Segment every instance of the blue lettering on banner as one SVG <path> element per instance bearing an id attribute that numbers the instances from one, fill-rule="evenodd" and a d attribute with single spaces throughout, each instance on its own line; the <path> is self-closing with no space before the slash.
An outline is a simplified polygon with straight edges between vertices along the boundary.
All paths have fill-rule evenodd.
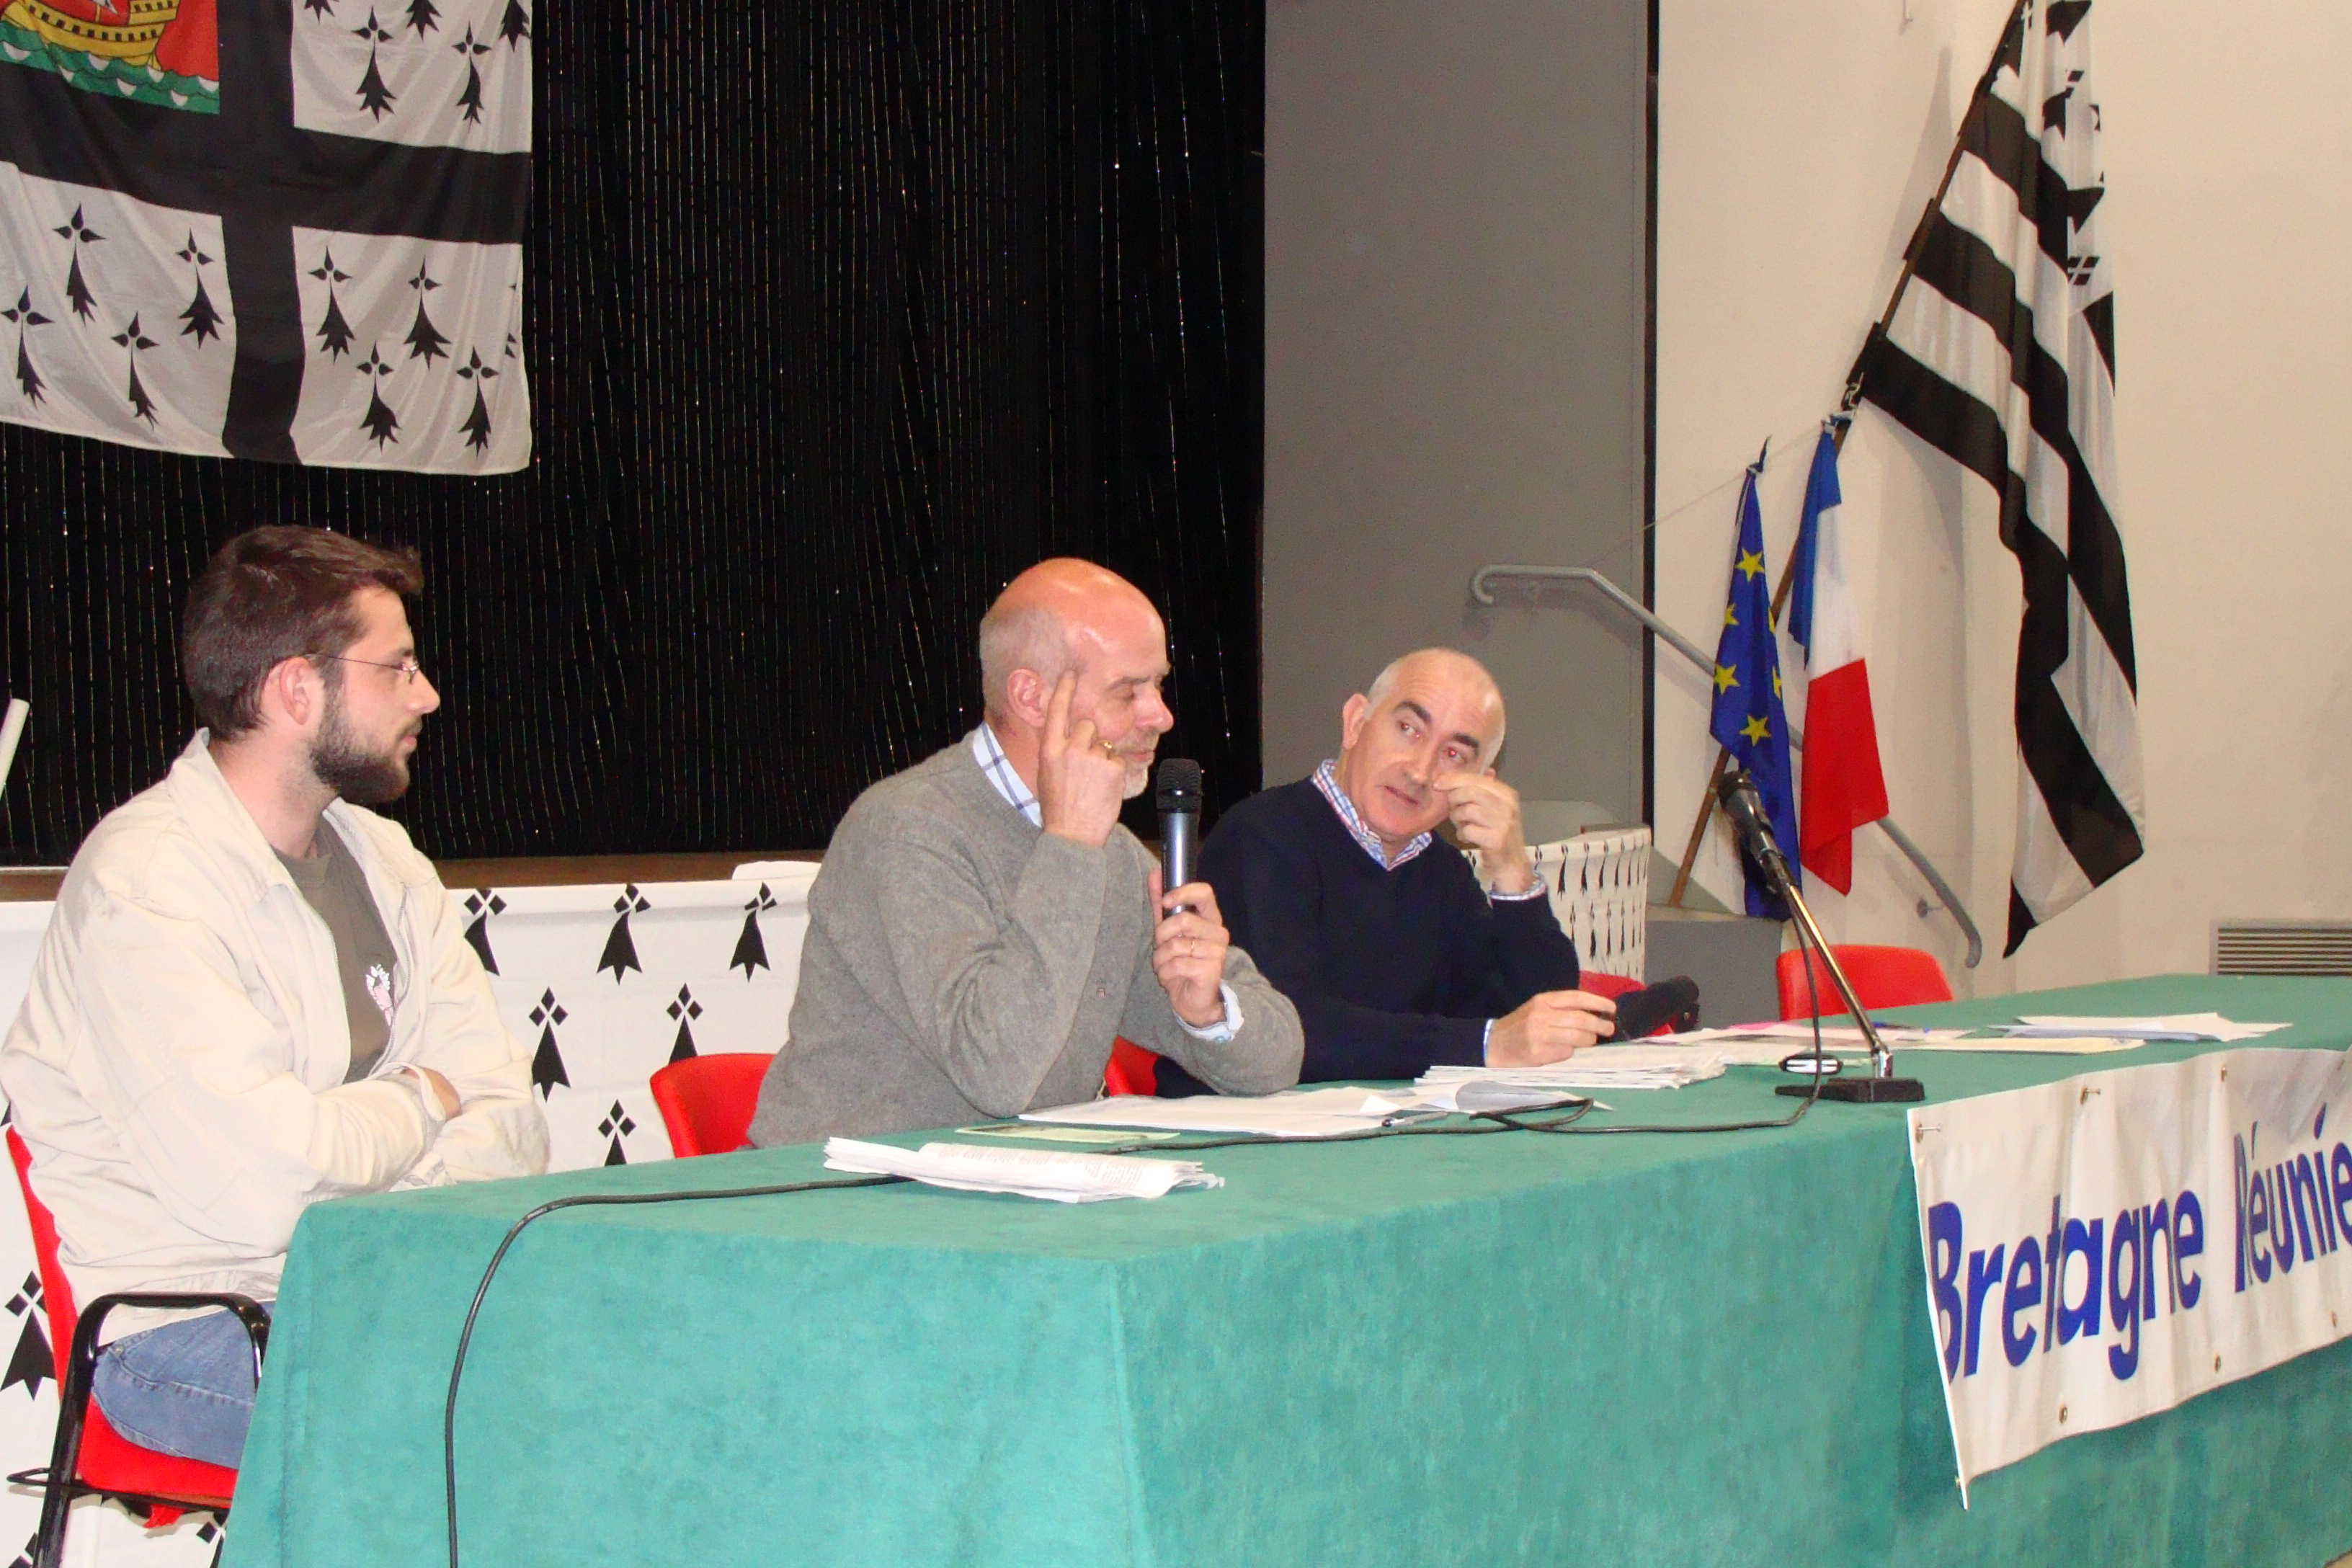
<path id="1" fill-rule="evenodd" d="M 2081 1334 L 2097 1335 L 2103 1313 L 2101 1300 L 2101 1237 L 2105 1221 L 2094 1218 L 2086 1227 L 2080 1220 L 2070 1217 L 2064 1222 L 2063 1241 L 2058 1261 L 2053 1271 L 2053 1289 L 2057 1300 L 2057 1342 L 2063 1345 Z M 2085 1289 L 2079 1303 L 2070 1305 L 2066 1299 L 2070 1259 L 2080 1257 L 2085 1264 Z"/>
<path id="2" fill-rule="evenodd" d="M 2352 1148 L 2340 1141 L 2330 1149 L 2321 1146 L 2278 1160 L 2266 1168 L 2258 1163 L 2260 1123 L 2233 1138 L 2236 1234 L 2234 1287 L 2237 1293 L 2287 1278 L 2297 1266 L 2334 1255 L 2352 1237 Z M 2316 1144 L 2324 1130 L 2327 1110 L 2323 1105 L 2314 1120 L 2311 1135 Z"/>
<path id="3" fill-rule="evenodd" d="M 2206 1252 L 2205 1210 L 2196 1191 L 2188 1189 L 2105 1215 L 2066 1215 L 2063 1194 L 2053 1195 L 2048 1230 L 1970 1248 L 1962 1207 L 1950 1200 L 1931 1205 L 1927 1216 L 1929 1288 L 1946 1380 L 1978 1375 L 1988 1319 L 1997 1324 L 2002 1359 L 2011 1369 L 2080 1341 L 2101 1344 L 2112 1377 L 2129 1382 L 2141 1368 L 2144 1329 L 2160 1317 L 2197 1310 L 2202 1298 L 2201 1259 Z M 2297 1266 L 2330 1257 L 2352 1243 L 2352 1144 L 2320 1145 L 2261 1163 L 2259 1123 L 2234 1139 L 2234 1290 L 2239 1293 L 2287 1278 Z M 2316 1145 L 2327 1117 L 2323 1106 L 2310 1128 Z"/>
<path id="4" fill-rule="evenodd" d="M 1938 1321 L 1938 1337 L 1943 1348 L 1944 1374 L 1948 1382 L 1958 1367 L 1966 1314 L 1956 1282 L 1960 1265 L 1963 1226 L 1961 1212 L 1957 1203 L 1944 1202 L 1932 1205 L 1928 1214 L 1928 1236 L 1930 1293 Z"/>
<path id="5" fill-rule="evenodd" d="M 2038 1331 L 2029 1324 L 2021 1334 L 2016 1326 L 2016 1316 L 2039 1305 L 2042 1298 L 2042 1275 L 2039 1238 L 2030 1236 L 2017 1242 L 2005 1289 L 2002 1324 L 2004 1355 L 2011 1368 L 2022 1366 L 2033 1349 Z"/>
<path id="6" fill-rule="evenodd" d="M 2127 1207 L 2115 1217 L 2107 1261 L 2109 1323 L 2125 1342 L 2110 1347 L 2107 1359 L 2114 1377 L 2126 1381 L 2137 1370 L 2139 1353 L 2143 1258 L 2139 1212 Z"/>
<path id="7" fill-rule="evenodd" d="M 1946 1380 L 1977 1375 L 1988 1315 L 1998 1322 L 2002 1356 L 2011 1368 L 2021 1368 L 2039 1348 L 2045 1352 L 2077 1340 L 2115 1339 L 2106 1348 L 2107 1368 L 2117 1381 L 2128 1381 L 2139 1369 L 2142 1327 L 2158 1317 L 2197 1308 L 2202 1281 L 2191 1265 L 2204 1251 L 2202 1205 L 2193 1189 L 2152 1203 L 2126 1206 L 2114 1215 L 2084 1219 L 2064 1215 L 2061 1197 L 2053 1196 L 2051 1231 L 1969 1250 L 1962 1208 L 1952 1201 L 1934 1203 L 1927 1214 L 1929 1289 Z M 2348 1223 L 2352 1221 L 2352 1149 L 2330 1174 Z"/>
<path id="8" fill-rule="evenodd" d="M 2352 1150 L 2339 1142 L 2329 1158 L 2334 1198 L 2332 1208 L 2339 1236 L 2352 1236 Z"/>
<path id="9" fill-rule="evenodd" d="M 2175 1205 L 2173 1216 L 2173 1258 L 2170 1271 L 2173 1289 L 2180 1310 L 2194 1310 L 2201 1293 L 2201 1279 L 2192 1272 L 2184 1272 L 2184 1262 L 2203 1253 L 2201 1205 L 2193 1191 L 2183 1191 Z"/>

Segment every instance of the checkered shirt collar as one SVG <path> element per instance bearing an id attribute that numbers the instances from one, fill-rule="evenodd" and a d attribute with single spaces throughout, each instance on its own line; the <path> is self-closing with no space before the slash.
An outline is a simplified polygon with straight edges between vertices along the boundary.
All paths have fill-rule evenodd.
<path id="1" fill-rule="evenodd" d="M 970 745 L 975 761 L 1002 798 L 1024 816 L 1032 826 L 1042 827 L 1042 810 L 1034 795 L 1024 784 L 990 726 L 984 720 L 974 731 Z"/>
<path id="2" fill-rule="evenodd" d="M 1420 855 L 1433 842 L 1433 835 L 1426 831 L 1416 836 L 1391 860 L 1379 837 L 1365 825 L 1352 803 L 1336 782 L 1336 760 L 1325 759 L 1312 777 L 1315 784 L 1333 808 L 1352 837 L 1376 862 L 1391 870 Z"/>

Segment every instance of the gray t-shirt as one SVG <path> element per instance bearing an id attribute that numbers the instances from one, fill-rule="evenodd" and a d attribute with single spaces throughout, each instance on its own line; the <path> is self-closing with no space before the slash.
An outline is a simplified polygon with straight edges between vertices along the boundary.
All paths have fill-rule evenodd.
<path id="1" fill-rule="evenodd" d="M 370 1075 L 388 1044 L 394 1000 L 396 952 L 358 862 L 338 833 L 322 819 L 311 858 L 300 859 L 278 854 L 307 900 L 326 923 L 334 940 L 351 1035 L 351 1059 L 344 1081 L 355 1082 Z"/>

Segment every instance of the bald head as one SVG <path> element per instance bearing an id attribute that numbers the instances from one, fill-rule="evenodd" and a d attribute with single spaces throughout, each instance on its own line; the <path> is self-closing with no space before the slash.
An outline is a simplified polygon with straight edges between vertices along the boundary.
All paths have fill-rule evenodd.
<path id="1" fill-rule="evenodd" d="M 1481 760 L 1490 763 L 1503 742 L 1506 726 L 1505 704 L 1497 684 L 1481 661 L 1456 650 L 1444 647 L 1430 647 L 1409 653 L 1391 662 L 1378 675 L 1365 695 L 1368 708 L 1379 711 L 1403 684 L 1441 686 L 1453 693 L 1472 710 L 1484 716 L 1492 726 L 1484 734 Z"/>
<path id="2" fill-rule="evenodd" d="M 1091 723 L 1097 736 L 1129 764 L 1130 795 L 1143 788 L 1158 740 L 1173 723 L 1160 691 L 1169 669 L 1164 626 L 1150 602 L 1129 582 L 1099 565 L 1072 557 L 1042 562 L 1013 579 L 981 621 L 980 646 L 985 715 L 1015 767 L 1034 785 L 1034 761 L 1057 682 L 1073 677 L 1069 721 Z"/>
<path id="3" fill-rule="evenodd" d="M 1148 599 L 1128 581 L 1096 563 L 1075 558 L 1055 558 L 1044 561 L 1015 576 L 983 616 L 979 630 L 984 705 L 989 714 L 1001 720 L 1008 715 L 1008 686 L 1016 670 L 1032 671 L 1047 689 L 1106 637 L 1146 627 L 1153 640 L 1161 640 L 1159 616 Z"/>
<path id="4" fill-rule="evenodd" d="M 1335 778 L 1362 821 L 1392 854 L 1446 818 L 1450 802 L 1438 782 L 1451 775 L 1484 773 L 1491 778 L 1506 725 L 1502 697 L 1491 675 L 1478 661 L 1454 650 L 1431 647 L 1402 656 L 1381 671 L 1366 692 L 1351 697 L 1342 709 L 1342 735 Z"/>

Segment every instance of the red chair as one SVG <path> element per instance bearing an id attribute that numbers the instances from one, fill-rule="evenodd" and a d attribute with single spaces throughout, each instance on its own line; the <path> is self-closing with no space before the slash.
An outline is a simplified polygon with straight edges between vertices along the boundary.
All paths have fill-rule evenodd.
<path id="1" fill-rule="evenodd" d="M 773 1055 L 769 1053 L 712 1053 L 672 1063 L 653 1074 L 648 1083 L 676 1155 L 680 1158 L 733 1152 L 745 1147 L 747 1129 L 754 1111 L 761 1083 Z"/>
<path id="2" fill-rule="evenodd" d="M 1578 988 L 1589 994 L 1612 999 L 1643 989 L 1644 984 L 1637 979 L 1589 971 L 1581 974 Z"/>
<path id="3" fill-rule="evenodd" d="M 1578 987 L 1589 994 L 1614 999 L 1645 989 L 1641 980 L 1607 973 L 1588 971 L 1582 974 Z M 1649 1034 L 1654 1035 L 1671 1033 L 1675 1026 L 1672 1019 L 1659 1023 Z"/>
<path id="4" fill-rule="evenodd" d="M 1108 1096 L 1131 1095 L 1148 1097 L 1156 1095 L 1157 1055 L 1120 1037 L 1115 1038 L 1110 1058 L 1106 1068 L 1104 1091 Z"/>
<path id="5" fill-rule="evenodd" d="M 1870 1009 L 1951 1001 L 1955 996 L 1937 958 L 1925 951 L 1903 947 L 1835 944 L 1832 948 L 1863 1006 Z M 1846 1015 L 1847 1010 L 1826 970 L 1809 950 L 1783 952 L 1778 958 L 1776 971 L 1781 1019 L 1793 1020 L 1813 1017 L 1805 970 L 1811 964 L 1814 994 L 1818 994 L 1823 1016 Z"/>
<path id="6" fill-rule="evenodd" d="M 149 1308 L 224 1307 L 238 1314 L 252 1340 L 257 1382 L 270 1322 L 266 1310 L 247 1297 L 227 1294 L 162 1292 L 113 1293 L 100 1297 L 79 1312 L 60 1263 L 55 1220 L 30 1184 L 30 1152 L 13 1126 L 5 1133 L 29 1221 L 48 1322 L 61 1405 L 50 1465 L 8 1476 L 9 1482 L 43 1489 L 44 1500 L 32 1555 L 33 1568 L 59 1568 L 70 1505 L 78 1497 L 95 1494 L 122 1502 L 142 1515 L 150 1529 L 168 1524 L 190 1510 L 227 1516 L 238 1475 L 235 1469 L 163 1454 L 133 1443 L 115 1432 L 90 1394 L 102 1320 L 117 1306 Z"/>

